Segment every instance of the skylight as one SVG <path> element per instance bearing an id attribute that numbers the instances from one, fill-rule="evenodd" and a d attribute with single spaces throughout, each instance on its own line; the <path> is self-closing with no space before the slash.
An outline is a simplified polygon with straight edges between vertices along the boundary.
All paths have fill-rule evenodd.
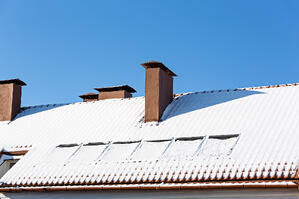
<path id="1" fill-rule="evenodd" d="M 90 143 L 85 145 L 81 144 L 60 145 L 53 150 L 46 156 L 44 161 L 40 161 L 44 164 L 52 162 L 58 162 L 54 164 L 84 164 L 98 162 L 110 162 L 133 161 L 146 161 L 171 159 L 179 160 L 189 158 L 225 156 L 229 156 L 238 139 L 238 135 L 234 134 L 235 135 L 228 135 L 210 136 L 173 138 L 168 140 L 155 140 L 128 142 Z"/>
<path id="2" fill-rule="evenodd" d="M 155 160 L 159 158 L 162 154 L 165 149 L 169 143 L 169 141 L 164 141 L 160 142 L 143 142 L 140 147 L 139 150 L 138 148 L 134 154 L 132 154 L 131 160 L 137 160 L 141 161 L 150 160 Z"/>
<path id="3" fill-rule="evenodd" d="M 163 156 L 163 158 L 170 159 L 184 159 L 190 157 L 192 157 L 196 151 L 203 139 L 198 139 L 194 140 L 187 141 L 183 140 L 176 140 L 169 148 L 165 153 Z"/>
<path id="4" fill-rule="evenodd" d="M 206 143 L 202 148 L 202 149 L 198 155 L 199 156 L 225 156 L 230 154 L 232 149 L 238 138 L 236 137 L 232 137 L 234 138 L 223 139 L 209 138 Z"/>
<path id="5" fill-rule="evenodd" d="M 113 161 L 122 161 L 129 157 L 130 155 L 138 144 L 139 143 L 131 143 L 127 144 L 112 144 L 110 148 L 108 150 L 104 155 L 102 159 L 102 161 L 110 162 Z"/>

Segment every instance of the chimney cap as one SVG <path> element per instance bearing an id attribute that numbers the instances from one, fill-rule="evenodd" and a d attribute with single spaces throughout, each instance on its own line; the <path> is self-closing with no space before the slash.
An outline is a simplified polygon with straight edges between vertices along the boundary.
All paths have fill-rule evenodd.
<path id="1" fill-rule="evenodd" d="M 7 80 L 0 80 L 0 84 L 8 84 L 12 83 L 22 86 L 26 86 L 27 84 L 21 80 L 19 79 L 11 79 Z"/>
<path id="2" fill-rule="evenodd" d="M 127 85 L 122 85 L 118 86 L 111 87 L 97 88 L 93 88 L 96 90 L 100 92 L 115 91 L 125 90 L 126 91 L 130 93 L 136 93 L 136 90 L 133 88 Z"/>
<path id="3" fill-rule="evenodd" d="M 80 98 L 85 99 L 98 99 L 98 94 L 91 92 L 92 93 L 87 93 L 79 96 Z"/>
<path id="4" fill-rule="evenodd" d="M 148 62 L 141 64 L 143 67 L 147 69 L 148 68 L 160 68 L 166 72 L 168 72 L 170 76 L 178 76 L 168 68 L 161 62 L 153 61 L 149 61 L 151 62 Z"/>

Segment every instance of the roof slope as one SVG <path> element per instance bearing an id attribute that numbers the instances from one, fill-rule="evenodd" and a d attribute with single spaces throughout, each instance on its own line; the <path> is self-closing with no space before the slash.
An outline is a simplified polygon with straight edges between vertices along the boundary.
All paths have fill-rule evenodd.
<path id="1" fill-rule="evenodd" d="M 116 99 L 56 106 L 42 107 L 36 107 L 28 108 L 19 114 L 15 120 L 9 123 L 0 122 L 0 131 L 4 136 L 0 144 L 8 150 L 33 145 L 33 149 L 8 172 L 1 180 L 8 186 L 87 184 L 174 182 L 191 182 L 239 180 L 292 180 L 297 179 L 296 175 L 299 149 L 298 141 L 299 137 L 299 88 L 297 84 L 287 86 L 240 89 L 193 93 L 177 96 L 164 112 L 161 123 L 143 123 L 144 113 L 144 98 Z M 59 145 L 63 143 L 76 145 Z"/>

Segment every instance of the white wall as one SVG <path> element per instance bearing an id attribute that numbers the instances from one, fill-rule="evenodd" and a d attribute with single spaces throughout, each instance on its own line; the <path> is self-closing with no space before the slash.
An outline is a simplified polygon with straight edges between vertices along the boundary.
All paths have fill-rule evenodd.
<path id="1" fill-rule="evenodd" d="M 267 199 L 279 198 L 284 199 L 299 199 L 299 193 L 298 189 L 292 188 L 294 189 L 266 189 L 232 190 L 201 190 L 165 191 L 160 190 L 158 191 L 86 191 L 84 192 L 80 191 L 58 192 L 31 192 L 9 193 L 5 193 L 5 196 L 11 199 L 47 199 L 54 198 L 77 199 L 81 198 L 88 199 L 102 198 L 113 199 L 134 199 L 138 198 L 147 199 L 151 198 L 164 199 L 178 199 L 183 198 L 192 199 L 215 198 L 228 199 L 235 198 L 250 199 L 254 198 Z M 0 195 L 1 199 L 6 198 Z"/>

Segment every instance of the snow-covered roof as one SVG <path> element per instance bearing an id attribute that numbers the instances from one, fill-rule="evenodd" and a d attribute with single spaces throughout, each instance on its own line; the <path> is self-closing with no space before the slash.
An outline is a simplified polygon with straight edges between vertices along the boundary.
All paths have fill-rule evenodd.
<path id="1" fill-rule="evenodd" d="M 11 122 L 0 122 L 0 129 L 1 135 L 0 146 L 7 150 L 31 149 L 1 180 L 4 186 L 27 186 L 107 184 L 201 182 L 267 180 L 299 180 L 295 173 L 298 169 L 299 151 L 298 139 L 299 135 L 299 88 L 297 84 L 287 85 L 191 93 L 178 95 L 164 112 L 160 123 L 144 123 L 144 98 L 140 97 L 128 99 L 112 99 L 99 101 L 68 104 L 27 107 Z"/>

